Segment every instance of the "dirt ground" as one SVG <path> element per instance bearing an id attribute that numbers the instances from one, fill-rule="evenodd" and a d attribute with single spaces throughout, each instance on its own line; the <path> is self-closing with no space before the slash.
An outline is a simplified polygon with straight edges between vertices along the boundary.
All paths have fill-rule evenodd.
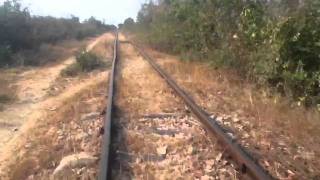
<path id="1" fill-rule="evenodd" d="M 0 157 L 2 147 L 16 134 L 22 125 L 26 123 L 27 120 L 32 118 L 31 114 L 36 111 L 42 108 L 42 103 L 48 99 L 47 94 L 51 86 L 54 82 L 59 76 L 62 69 L 63 69 L 75 61 L 75 57 L 70 57 L 63 61 L 57 61 L 61 63 L 50 66 L 31 68 L 29 68 L 25 71 L 20 73 L 18 79 L 12 86 L 15 86 L 16 92 L 16 97 L 17 101 L 13 103 L 8 106 L 2 111 L 0 111 L 0 124 L 3 124 L 0 128 Z M 106 34 L 96 39 L 88 45 L 87 49 L 91 50 L 101 41 L 109 40 L 113 37 L 109 34 Z"/>
<path id="2" fill-rule="evenodd" d="M 50 157 L 50 148 L 56 148 L 62 144 L 68 145 L 63 141 L 57 143 L 54 135 L 62 131 L 60 125 L 64 128 L 71 124 L 65 125 L 73 121 L 77 121 L 74 113 L 70 118 L 67 114 L 80 109 L 80 102 L 78 98 L 83 96 L 88 101 L 86 109 L 83 113 L 89 113 L 90 106 L 97 111 L 104 106 L 100 103 L 105 100 L 105 86 L 107 79 L 108 72 L 93 72 L 80 78 L 65 79 L 68 83 L 63 84 L 63 90 L 52 95 L 52 88 L 57 89 L 62 87 L 60 78 L 59 78 L 61 70 L 75 61 L 75 57 L 71 57 L 60 63 L 48 66 L 29 69 L 22 73 L 16 83 L 18 100 L 5 108 L 0 114 L 0 123 L 8 124 L 5 126 L 1 126 L 0 131 L 1 142 L 0 147 L 0 177 L 5 177 L 9 179 L 26 179 L 28 175 L 32 178 L 42 173 L 47 174 L 44 172 L 39 173 L 39 168 L 46 163 L 56 163 L 60 161 L 61 156 L 69 153 L 67 152 L 76 149 L 70 146 L 68 151 L 63 148 L 61 153 L 54 158 Z M 114 35 L 110 33 L 106 33 L 88 44 L 87 50 L 100 49 L 96 46 L 103 46 L 107 43 L 113 44 Z M 112 51 L 108 51 L 104 51 L 106 60 L 111 60 L 107 58 L 111 56 Z M 95 126 L 101 126 L 102 119 L 94 123 L 94 129 L 100 129 Z M 31 165 L 24 167 L 26 163 Z M 55 142 L 49 145 L 48 142 Z M 96 96 L 94 92 L 99 92 Z M 100 102 L 95 105 L 96 101 Z M 41 179 L 39 175 L 37 179 Z"/>
<path id="3" fill-rule="evenodd" d="M 320 130 L 320 113 L 315 109 L 305 109 L 302 107 L 292 106 L 292 102 L 281 96 L 273 93 L 266 88 L 258 89 L 251 83 L 243 81 L 233 72 L 226 70 L 215 70 L 205 63 L 187 62 L 180 61 L 178 57 L 172 56 L 149 49 L 148 51 L 167 72 L 171 74 L 181 87 L 183 87 L 196 101 L 201 106 L 213 116 L 222 126 L 244 146 L 249 149 L 252 155 L 257 158 L 262 166 L 269 170 L 272 175 L 280 179 L 320 179 L 320 162 L 318 158 L 320 154 L 319 134 Z"/>

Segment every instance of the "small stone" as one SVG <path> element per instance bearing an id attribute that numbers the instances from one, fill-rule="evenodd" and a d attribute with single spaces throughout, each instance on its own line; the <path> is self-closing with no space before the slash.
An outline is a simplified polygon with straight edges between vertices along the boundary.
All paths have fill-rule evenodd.
<path id="1" fill-rule="evenodd" d="M 217 121 L 221 123 L 223 119 L 224 118 L 220 116 L 216 118 L 216 122 Z"/>
<path id="2" fill-rule="evenodd" d="M 157 153 L 160 155 L 166 155 L 167 153 L 167 146 L 163 146 L 158 148 L 157 149 Z"/>
<path id="3" fill-rule="evenodd" d="M 235 135 L 232 133 L 228 132 L 227 134 L 232 138 L 230 139 L 235 139 Z"/>
<path id="4" fill-rule="evenodd" d="M 224 121 L 223 124 L 227 126 L 231 126 L 231 123 L 229 122 Z"/>
<path id="5" fill-rule="evenodd" d="M 247 133 L 244 133 L 244 136 L 243 137 L 247 139 L 248 138 L 251 136 Z"/>
<path id="6" fill-rule="evenodd" d="M 187 152 L 188 154 L 192 155 L 194 152 L 194 148 L 191 146 L 189 146 Z"/>
<path id="7" fill-rule="evenodd" d="M 14 132 L 16 132 L 20 129 L 16 128 L 13 128 L 12 131 Z"/>

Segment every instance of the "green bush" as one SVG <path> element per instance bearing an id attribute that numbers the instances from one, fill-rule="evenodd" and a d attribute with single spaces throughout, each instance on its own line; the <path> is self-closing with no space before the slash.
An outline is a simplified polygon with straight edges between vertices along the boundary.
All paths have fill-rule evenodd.
<path id="1" fill-rule="evenodd" d="M 86 51 L 81 51 L 76 57 L 77 65 L 78 63 L 82 71 L 87 72 L 103 67 L 105 64 L 94 54 L 90 52 Z"/>
<path id="2" fill-rule="evenodd" d="M 320 2 L 315 1 L 306 7 L 308 11 L 304 11 L 290 18 L 283 23 L 278 34 L 278 38 L 280 43 L 280 59 L 278 62 L 277 74 L 280 78 L 279 82 L 289 89 L 292 96 L 304 102 L 308 105 L 320 103 L 320 29 L 317 27 L 320 27 Z"/>
<path id="3" fill-rule="evenodd" d="M 284 94 L 292 97 L 296 100 L 303 102 L 307 105 L 316 105 L 320 103 L 320 2 L 312 0 L 268 1 L 257 0 L 239 1 L 211 0 L 186 0 L 182 1 L 165 0 L 156 2 L 150 2 L 143 5 L 139 13 L 136 23 L 127 18 L 122 28 L 134 33 L 146 43 L 160 50 L 180 55 L 187 59 L 206 61 L 217 67 L 223 67 L 234 68 L 243 76 L 263 85 L 270 85 Z"/>
<path id="4" fill-rule="evenodd" d="M 78 52 L 76 56 L 76 61 L 75 63 L 70 65 L 61 71 L 61 75 L 64 76 L 75 76 L 81 73 L 82 72 L 89 72 L 94 70 L 97 69 L 105 67 L 106 65 L 103 61 L 99 59 L 99 57 L 92 53 L 85 50 Z"/>
<path id="5" fill-rule="evenodd" d="M 86 37 L 93 36 L 109 30 L 114 30 L 116 27 L 112 25 L 106 25 L 93 17 L 81 23 L 77 17 L 65 18 L 44 17 L 38 16 L 32 16 L 27 8 L 22 8 L 18 1 L 14 0 L 7 0 L 0 5 L 0 66 L 13 65 L 16 63 L 14 58 L 10 59 L 10 55 L 25 50 L 37 50 L 42 44 L 51 43 L 55 43 L 61 40 L 70 39 L 82 39 Z M 32 64 L 39 64 L 41 63 L 32 62 Z"/>

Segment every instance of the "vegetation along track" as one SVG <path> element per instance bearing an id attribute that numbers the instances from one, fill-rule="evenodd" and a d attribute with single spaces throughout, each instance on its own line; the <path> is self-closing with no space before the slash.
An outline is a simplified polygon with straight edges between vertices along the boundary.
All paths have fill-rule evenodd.
<path id="1" fill-rule="evenodd" d="M 222 154 L 216 150 L 207 150 L 217 148 L 208 145 L 208 139 L 204 139 L 201 143 L 206 143 L 204 148 L 200 148 L 196 154 L 205 154 L 202 158 L 196 157 L 197 161 L 204 161 L 198 163 L 207 165 L 201 168 L 208 169 L 208 165 L 221 167 L 229 164 L 229 168 L 233 169 L 233 164 L 237 165 L 237 170 L 234 170 L 233 179 L 238 177 L 258 179 L 273 179 L 235 140 L 226 133 L 223 128 L 192 100 L 190 96 L 179 87 L 171 77 L 156 64 L 154 60 L 137 45 L 126 41 L 121 41 L 127 48 L 124 57 L 124 62 L 120 61 L 119 54 L 119 42 L 118 34 L 114 44 L 114 54 L 112 70 L 110 75 L 109 84 L 109 97 L 107 106 L 104 130 L 103 150 L 101 158 L 99 179 L 115 179 L 127 177 L 137 176 L 139 171 L 144 171 L 140 177 L 147 178 L 150 176 L 157 177 L 157 172 L 161 175 L 169 172 L 162 167 L 159 172 L 153 163 L 158 164 L 165 159 L 171 159 L 167 156 L 176 156 L 176 153 L 182 153 L 182 148 L 172 147 L 171 143 L 178 139 L 177 132 L 191 132 L 191 138 L 187 138 L 186 142 L 175 143 L 183 147 L 192 141 L 197 141 L 196 134 L 198 130 L 204 137 L 210 136 L 222 145 L 222 149 L 225 159 L 229 158 L 232 164 L 223 162 L 224 165 L 219 165 L 220 159 Z M 180 108 L 165 110 L 175 113 L 156 114 L 146 115 L 146 113 L 163 111 L 163 108 L 148 109 L 148 101 L 153 103 L 150 98 L 154 98 L 154 102 L 159 100 L 156 94 L 146 95 L 147 92 L 134 92 L 134 87 L 138 87 L 138 90 L 145 91 L 146 86 L 153 84 L 155 82 L 160 84 L 165 82 L 176 92 L 163 92 L 160 88 L 154 92 L 160 91 L 163 97 L 167 97 L 177 99 L 175 95 L 176 93 L 180 98 L 170 105 L 182 104 L 181 99 L 187 106 L 184 111 Z M 152 79 L 150 75 L 143 77 L 143 69 L 138 68 L 153 67 L 153 73 L 157 72 L 164 79 Z M 190 123 L 196 123 L 188 113 L 188 108 L 199 119 L 202 125 L 195 128 Z M 196 169 L 193 165 L 189 173 L 200 178 L 206 178 L 207 174 L 195 174 Z M 166 126 L 165 131 L 159 132 L 159 128 L 168 125 L 166 121 L 172 121 L 168 123 L 175 128 L 169 132 Z M 185 159 L 190 161 L 195 154 L 192 146 L 188 148 L 190 158 Z M 210 165 L 207 160 L 213 157 L 206 155 L 211 152 L 216 158 L 214 163 Z M 134 65 L 134 70 L 141 71 L 140 74 L 127 70 L 131 68 L 130 63 Z M 132 55 L 133 46 L 143 58 L 139 58 L 138 54 Z M 133 96 L 137 98 L 140 94 L 144 100 L 134 100 Z M 116 128 L 117 133 L 111 133 L 111 126 Z M 115 87 L 120 91 L 116 93 L 117 98 L 114 98 Z M 145 83 L 133 82 L 136 80 L 145 80 Z M 123 161 L 136 161 L 124 165 Z M 192 129 L 183 129 L 185 124 Z M 116 104 L 118 113 L 115 112 L 114 103 Z M 215 174 L 216 180 L 222 177 Z M 147 161 L 145 167 L 141 161 Z M 125 84 L 126 87 L 122 87 L 121 81 Z M 156 133 L 158 137 L 150 137 Z M 139 141 L 140 137 L 142 142 L 138 143 L 133 141 Z M 159 87 L 167 88 L 165 84 Z M 201 127 L 205 128 L 207 132 L 203 131 Z M 185 174 L 189 171 L 182 170 Z M 115 75 L 121 74 L 121 78 Z M 138 64 L 133 61 L 140 61 Z M 142 63 L 142 59 L 147 60 Z M 175 169 L 179 169 L 178 165 Z"/>

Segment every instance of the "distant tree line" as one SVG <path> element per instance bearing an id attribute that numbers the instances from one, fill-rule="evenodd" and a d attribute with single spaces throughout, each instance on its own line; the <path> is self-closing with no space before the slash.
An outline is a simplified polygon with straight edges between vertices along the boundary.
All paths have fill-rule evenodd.
<path id="1" fill-rule="evenodd" d="M 182 55 L 185 59 L 189 59 L 206 61 L 217 67 L 233 68 L 245 77 L 263 85 L 269 84 L 280 92 L 308 105 L 320 105 L 320 1 L 316 0 L 233 0 L 229 1 L 223 0 L 185 0 L 181 1 L 169 0 L 157 0 L 144 4 L 139 12 L 136 24 L 129 20 L 123 24 L 123 28 L 137 34 L 142 39 L 154 47 L 167 52 Z"/>
<path id="2" fill-rule="evenodd" d="M 27 8 L 22 8 L 20 2 L 13 0 L 6 0 L 0 7 L 0 67 L 14 65 L 17 61 L 11 56 L 15 53 L 21 50 L 28 49 L 38 49 L 42 43 L 55 43 L 61 40 L 70 39 L 82 39 L 86 37 L 95 35 L 116 28 L 114 25 L 106 25 L 100 21 L 92 17 L 82 23 L 79 20 L 79 18 L 73 16 L 70 18 L 57 18 L 51 17 L 31 16 Z"/>

